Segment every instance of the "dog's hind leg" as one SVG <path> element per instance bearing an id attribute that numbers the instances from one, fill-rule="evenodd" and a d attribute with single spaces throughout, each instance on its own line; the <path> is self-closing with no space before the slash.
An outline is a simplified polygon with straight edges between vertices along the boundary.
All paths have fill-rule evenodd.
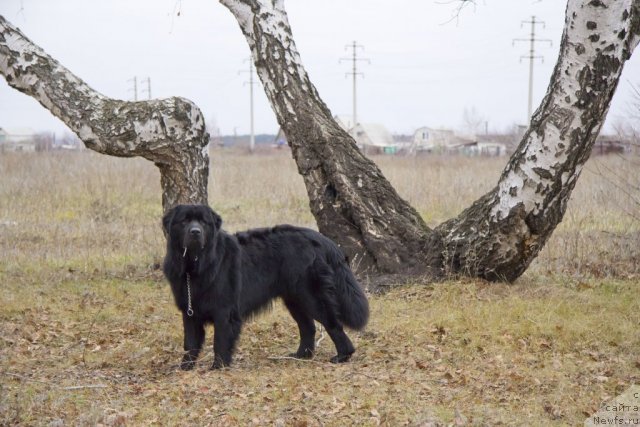
<path id="1" fill-rule="evenodd" d="M 324 325 L 335 346 L 338 354 L 329 360 L 333 363 L 340 363 L 347 362 L 355 351 L 355 349 L 351 341 L 344 331 L 342 325 L 338 324 L 331 327 Z"/>
<path id="2" fill-rule="evenodd" d="M 291 354 L 290 356 L 302 359 L 309 359 L 313 357 L 315 349 L 315 333 L 316 331 L 313 319 L 305 313 L 305 312 L 295 301 L 289 300 L 285 300 L 285 305 L 293 318 L 297 322 L 300 334 L 300 344 L 297 352 Z"/>
<path id="3" fill-rule="evenodd" d="M 351 341 L 344 331 L 343 327 L 332 308 L 332 305 L 325 302 L 321 307 L 319 311 L 314 314 L 314 318 L 320 322 L 325 327 L 337 350 L 337 355 L 329 359 L 333 363 L 338 363 L 347 362 L 355 351 L 355 349 Z"/>
<path id="4" fill-rule="evenodd" d="M 205 335 L 204 325 L 203 322 L 196 318 L 190 317 L 185 313 L 183 313 L 184 343 L 184 349 L 185 353 L 179 368 L 186 370 L 190 370 L 194 368 L 196 359 L 197 359 L 202 347 L 204 341 Z"/>
<path id="5" fill-rule="evenodd" d="M 237 340 L 241 331 L 242 321 L 236 310 L 231 311 L 225 310 L 215 315 L 214 322 L 214 361 L 211 369 L 218 369 L 231 365 L 232 356 Z"/>
<path id="6" fill-rule="evenodd" d="M 339 319 L 338 310 L 338 305 L 335 295 L 335 285 L 333 281 L 333 270 L 325 263 L 317 259 L 313 266 L 316 268 L 316 278 L 320 290 L 317 295 L 319 304 L 316 307 L 314 318 L 324 326 L 332 340 L 337 350 L 337 355 L 329 359 L 333 363 L 340 363 L 347 362 L 355 351 L 355 349 L 351 341 L 344 331 L 343 326 Z"/>

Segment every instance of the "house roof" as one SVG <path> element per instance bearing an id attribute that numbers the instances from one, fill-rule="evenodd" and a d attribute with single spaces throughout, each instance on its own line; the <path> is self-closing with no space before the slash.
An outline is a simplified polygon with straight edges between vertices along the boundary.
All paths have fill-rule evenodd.
<path id="1" fill-rule="evenodd" d="M 376 123 L 359 123 L 351 132 L 358 143 L 361 144 L 370 146 L 383 147 L 395 146 L 396 144 L 391 134 L 383 125 Z"/>
<path id="2" fill-rule="evenodd" d="M 414 131 L 414 135 L 419 134 L 417 133 L 425 131 L 433 132 L 441 134 L 453 135 L 454 131 L 450 129 L 442 128 L 434 128 L 426 126 L 423 126 L 418 128 Z"/>

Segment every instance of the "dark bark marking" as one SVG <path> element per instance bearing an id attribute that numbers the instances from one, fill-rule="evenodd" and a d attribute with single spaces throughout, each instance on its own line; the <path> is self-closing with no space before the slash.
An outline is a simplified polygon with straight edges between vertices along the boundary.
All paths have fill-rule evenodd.
<path id="1" fill-rule="evenodd" d="M 549 170 L 539 167 L 534 167 L 532 170 L 539 176 L 544 179 L 551 179 L 554 177 L 553 176 L 549 171 Z"/>
<path id="2" fill-rule="evenodd" d="M 591 0 L 589 3 L 590 6 L 605 8 L 605 9 L 609 7 L 600 0 Z"/>

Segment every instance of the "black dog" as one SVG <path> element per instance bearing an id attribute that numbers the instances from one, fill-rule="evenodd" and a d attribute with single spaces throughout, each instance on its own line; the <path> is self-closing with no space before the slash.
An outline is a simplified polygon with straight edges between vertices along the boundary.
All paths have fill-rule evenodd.
<path id="1" fill-rule="evenodd" d="M 353 329 L 362 329 L 367 323 L 369 312 L 367 299 L 354 277 L 342 252 L 331 240 L 312 230 L 285 225 L 270 228 L 256 229 L 231 235 L 221 230 L 222 218 L 206 205 L 178 205 L 164 215 L 163 224 L 167 237 L 167 252 L 164 263 L 164 273 L 170 283 L 176 304 L 183 314 L 185 354 L 181 364 L 181 369 L 192 369 L 203 344 L 205 323 L 214 323 L 214 360 L 212 368 L 228 367 L 244 319 L 268 305 L 271 300 L 280 296 L 299 327 L 300 345 L 294 356 L 300 358 L 312 358 L 315 348 L 315 319 L 324 326 L 335 345 L 338 354 L 330 360 L 335 363 L 348 361 L 355 350 L 352 343 L 343 330 L 343 325 Z"/>

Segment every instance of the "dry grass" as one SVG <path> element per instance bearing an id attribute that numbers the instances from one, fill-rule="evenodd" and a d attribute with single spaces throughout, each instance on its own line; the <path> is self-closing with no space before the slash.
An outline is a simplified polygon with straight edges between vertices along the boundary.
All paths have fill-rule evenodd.
<path id="1" fill-rule="evenodd" d="M 638 204 L 610 181 L 610 170 L 638 184 L 640 170 L 628 161 L 613 157 L 589 163 L 577 187 L 565 219 L 528 273 L 513 286 L 475 282 L 402 287 L 372 298 L 372 321 L 365 332 L 352 335 L 358 349 L 353 363 L 335 367 L 326 362 L 334 350 L 328 338 L 323 341 L 317 358 L 310 363 L 268 358 L 289 353 L 296 345 L 296 327 L 280 307 L 246 325 L 233 368 L 210 373 L 211 347 L 196 372 L 182 373 L 175 368 L 181 354 L 181 321 L 158 269 L 164 243 L 160 227 L 160 191 L 156 169 L 146 161 L 107 158 L 90 153 L 0 156 L 0 336 L 0 424 L 49 425 L 73 424 L 312 425 L 460 423 L 480 424 L 575 425 L 597 409 L 598 404 L 640 380 L 638 253 Z M 285 222 L 313 226 L 302 182 L 286 153 L 248 157 L 226 152 L 212 153 L 211 203 L 221 212 L 228 230 Z M 382 158 L 375 159 L 399 191 L 433 225 L 456 214 L 494 184 L 506 159 Z"/>
<path id="2" fill-rule="evenodd" d="M 351 334 L 358 349 L 352 363 L 337 366 L 326 363 L 334 350 L 328 338 L 322 342 L 316 360 L 309 362 L 268 359 L 286 354 L 296 347 L 296 326 L 280 306 L 245 327 L 233 367 L 222 372 L 207 370 L 211 362 L 211 347 L 207 345 L 204 359 L 194 372 L 184 373 L 175 367 L 180 357 L 181 323 L 166 286 L 146 281 L 103 280 L 92 282 L 71 279 L 53 285 L 19 282 L 7 283 L 1 298 L 1 377 L 0 423 L 44 424 L 61 419 L 71 424 L 117 424 L 120 419 L 132 424 L 201 425 L 209 423 L 235 425 L 370 425 L 381 423 L 391 426 L 437 420 L 448 423 L 463 417 L 473 424 L 575 425 L 598 408 L 599 403 L 640 381 L 637 325 L 640 320 L 639 286 L 623 282 L 593 282 L 589 286 L 575 287 L 556 283 L 509 286 L 463 283 L 401 288 L 372 299 L 372 320 L 365 333 Z"/>
<path id="3" fill-rule="evenodd" d="M 139 159 L 117 159 L 86 152 L 51 155 L 7 155 L 0 157 L 0 250 L 7 255 L 6 268 L 29 265 L 79 269 L 87 273 L 152 264 L 162 256 L 164 242 L 158 227 L 161 211 L 158 172 L 149 162 Z M 628 159 L 613 156 L 597 158 L 587 164 L 574 192 L 564 219 L 530 270 L 534 274 L 558 274 L 585 277 L 637 277 L 640 270 L 640 198 L 624 191 L 638 191 L 622 182 L 616 175 L 637 186 L 640 182 L 638 158 Z M 233 231 L 267 224 L 286 223 L 315 227 L 302 181 L 288 152 L 250 157 L 224 151 L 215 151 L 212 156 L 210 199 L 213 206 L 222 213 L 226 228 Z M 506 159 L 479 159 L 439 157 L 401 158 L 383 156 L 375 159 L 401 195 L 417 208 L 431 227 L 458 214 L 473 201 L 494 186 Z"/>

